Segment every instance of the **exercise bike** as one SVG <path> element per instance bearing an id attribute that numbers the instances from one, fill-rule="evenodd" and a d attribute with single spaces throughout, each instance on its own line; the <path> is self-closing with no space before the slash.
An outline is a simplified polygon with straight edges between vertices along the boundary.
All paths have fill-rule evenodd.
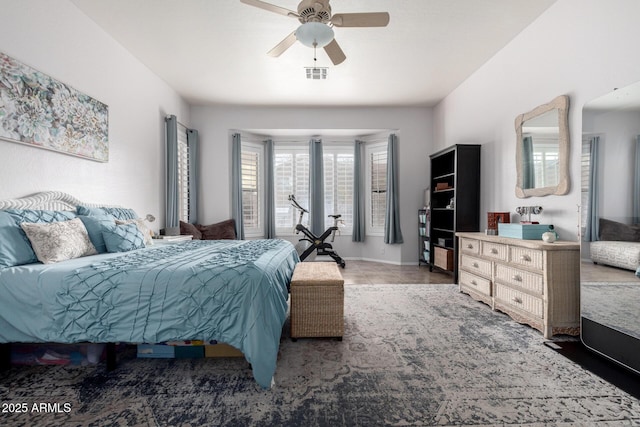
<path id="1" fill-rule="evenodd" d="M 294 195 L 289 195 L 287 199 L 291 202 L 292 206 L 300 211 L 298 223 L 296 225 L 295 230 L 296 234 L 303 233 L 306 237 L 299 240 L 301 242 L 306 241 L 311 244 L 300 254 L 301 262 L 315 251 L 317 252 L 317 255 L 328 255 L 338 264 L 343 268 L 345 268 L 346 263 L 333 249 L 331 244 L 324 241 L 331 235 L 331 242 L 334 242 L 335 234 L 339 229 L 338 224 L 342 222 L 340 214 L 328 215 L 334 219 L 334 225 L 326 229 L 320 237 L 314 234 L 306 227 L 302 223 L 303 217 L 305 213 L 309 213 L 309 211 L 298 204 Z"/>

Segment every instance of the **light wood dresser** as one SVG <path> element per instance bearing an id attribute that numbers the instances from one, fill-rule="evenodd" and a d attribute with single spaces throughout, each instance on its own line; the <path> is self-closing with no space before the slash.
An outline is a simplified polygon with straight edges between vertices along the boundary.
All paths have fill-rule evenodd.
<path id="1" fill-rule="evenodd" d="M 490 305 L 492 309 L 502 311 L 518 322 L 528 324 L 542 332 L 546 339 L 556 334 L 579 335 L 579 291 L 580 283 L 579 272 L 580 246 L 578 242 L 557 241 L 551 244 L 536 240 L 523 240 L 498 236 L 492 236 L 481 233 L 460 232 L 455 234 L 459 240 L 459 275 L 458 282 L 460 291 L 468 294 L 475 299 Z"/>

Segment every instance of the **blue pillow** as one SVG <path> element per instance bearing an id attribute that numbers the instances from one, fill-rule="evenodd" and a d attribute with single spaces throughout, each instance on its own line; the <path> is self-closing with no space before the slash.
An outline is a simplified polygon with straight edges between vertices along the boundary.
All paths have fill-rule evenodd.
<path id="1" fill-rule="evenodd" d="M 116 219 L 121 220 L 135 219 L 139 218 L 136 212 L 132 209 L 125 208 L 105 207 L 101 207 L 93 208 L 82 206 L 77 206 L 76 208 L 78 215 L 94 216 L 107 214 L 112 216 Z"/>
<path id="2" fill-rule="evenodd" d="M 107 251 L 110 253 L 119 252 L 124 252 L 145 247 L 143 234 L 135 223 L 117 225 L 110 229 L 102 232 Z"/>
<path id="3" fill-rule="evenodd" d="M 95 215 L 90 216 L 82 215 L 78 215 L 84 224 L 90 239 L 99 254 L 107 252 L 107 249 L 103 235 L 103 231 L 108 231 L 114 227 L 115 227 L 115 221 L 112 216 L 105 214 Z"/>
<path id="4" fill-rule="evenodd" d="M 26 236 L 23 231 L 16 223 L 14 219 L 4 211 L 0 211 L 0 267 L 9 267 L 36 262 L 35 254 L 32 249 L 29 240 L 25 241 Z"/>
<path id="5" fill-rule="evenodd" d="M 70 211 L 61 211 L 18 209 L 11 209 L 0 211 L 0 267 L 10 267 L 14 266 L 34 263 L 39 262 L 26 235 L 20 226 L 21 222 L 46 223 L 69 220 L 76 217 L 75 213 Z"/>

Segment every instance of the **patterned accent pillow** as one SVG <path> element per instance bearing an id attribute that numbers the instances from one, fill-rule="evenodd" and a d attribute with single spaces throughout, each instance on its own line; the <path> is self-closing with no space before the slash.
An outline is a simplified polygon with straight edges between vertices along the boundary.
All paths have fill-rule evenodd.
<path id="1" fill-rule="evenodd" d="M 131 224 L 135 224 L 142 233 L 144 238 L 144 242 L 145 246 L 153 245 L 153 240 L 151 230 L 146 226 L 145 220 L 138 218 L 134 219 L 122 220 L 115 220 L 116 225 Z"/>
<path id="2" fill-rule="evenodd" d="M 30 209 L 7 209 L 6 212 L 19 224 L 23 222 L 38 223 L 49 223 L 59 221 L 64 221 L 75 218 L 76 216 L 75 212 L 69 211 L 38 210 Z"/>
<path id="3" fill-rule="evenodd" d="M 48 223 L 38 223 L 22 222 L 20 225 L 30 241 L 33 249 L 39 261 L 45 264 L 49 264 L 70 259 L 97 254 L 97 251 L 91 242 L 87 231 L 82 221 L 78 217 L 67 221 L 59 221 Z"/>
<path id="4" fill-rule="evenodd" d="M 107 252 L 106 245 L 102 233 L 103 231 L 107 231 L 115 226 L 115 220 L 111 215 L 103 214 L 99 216 L 97 215 L 88 216 L 82 215 L 78 216 L 84 224 L 88 232 L 90 238 L 98 253 L 103 253 Z"/>
<path id="5" fill-rule="evenodd" d="M 64 221 L 75 218 L 76 213 L 69 211 L 34 210 L 28 209 L 9 209 L 0 211 L 0 268 L 29 264 L 38 262 L 37 257 L 32 248 L 29 240 L 20 226 L 21 222 L 40 223 L 48 223 L 58 221 Z"/>
<path id="6" fill-rule="evenodd" d="M 100 216 L 106 214 L 113 216 L 116 220 L 122 220 L 135 219 L 139 217 L 136 212 L 132 209 L 125 208 L 107 207 L 101 207 L 93 208 L 82 206 L 77 206 L 76 209 L 78 215 L 95 216 Z"/>
<path id="7" fill-rule="evenodd" d="M 143 234 L 135 223 L 128 224 L 117 225 L 111 229 L 102 233 L 106 246 L 106 248 L 109 253 L 120 252 L 125 252 L 145 247 Z"/>

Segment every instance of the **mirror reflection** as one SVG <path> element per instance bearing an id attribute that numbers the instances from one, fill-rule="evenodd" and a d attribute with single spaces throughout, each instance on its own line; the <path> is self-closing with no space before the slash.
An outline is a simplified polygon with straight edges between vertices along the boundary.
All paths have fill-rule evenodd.
<path id="1" fill-rule="evenodd" d="M 582 339 L 587 346 L 635 370 L 640 372 L 640 355 L 634 348 L 640 348 L 640 264 L 640 148 L 640 83 L 617 91 L 587 103 L 583 109 L 582 164 L 582 177 L 581 226 L 582 230 L 581 265 L 581 299 Z"/>
<path id="2" fill-rule="evenodd" d="M 567 155 L 569 142 L 568 125 L 568 96 L 559 96 L 554 100 L 516 118 L 517 149 L 516 154 L 517 180 L 516 195 L 521 198 L 532 196 L 542 196 L 552 194 L 566 194 L 569 188 L 568 167 L 568 159 Z"/>
<path id="3" fill-rule="evenodd" d="M 522 188 L 525 189 L 557 186 L 559 179 L 559 129 L 558 114 L 556 110 L 552 110 L 532 119 L 528 120 L 522 124 L 522 128 L 523 172 Z"/>

